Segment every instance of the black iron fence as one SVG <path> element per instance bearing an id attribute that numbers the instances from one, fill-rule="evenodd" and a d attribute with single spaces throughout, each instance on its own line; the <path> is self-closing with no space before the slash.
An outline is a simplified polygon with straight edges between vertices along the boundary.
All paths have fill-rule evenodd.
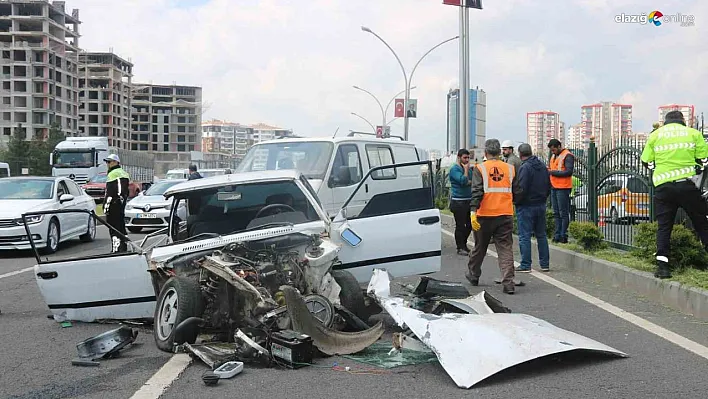
<path id="1" fill-rule="evenodd" d="M 643 167 L 640 159 L 644 142 L 634 139 L 623 139 L 598 145 L 594 141 L 590 141 L 588 148 L 569 149 L 575 156 L 573 179 L 574 186 L 571 197 L 571 220 L 592 222 L 600 228 L 607 242 L 612 246 L 623 249 L 630 249 L 634 247 L 634 238 L 639 223 L 655 221 L 653 205 L 654 186 L 651 182 L 650 170 Z M 448 173 L 450 168 L 441 168 L 439 159 L 435 166 L 433 179 L 435 189 L 436 203 L 439 209 L 446 209 L 450 191 Z M 549 154 L 543 154 L 539 157 L 545 160 L 549 159 Z"/>

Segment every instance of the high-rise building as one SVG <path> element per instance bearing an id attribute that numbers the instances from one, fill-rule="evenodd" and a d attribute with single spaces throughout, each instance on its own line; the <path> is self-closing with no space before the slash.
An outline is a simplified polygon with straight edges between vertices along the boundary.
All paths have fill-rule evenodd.
<path id="1" fill-rule="evenodd" d="M 478 87 L 469 90 L 469 142 L 471 148 L 479 147 L 483 147 L 486 139 L 486 92 Z M 461 135 L 459 127 L 459 89 L 451 89 L 447 95 L 447 153 L 457 152 L 463 146 L 465 141 Z"/>
<path id="2" fill-rule="evenodd" d="M 582 133 L 583 125 L 579 123 L 580 124 L 571 125 L 567 130 L 564 144 L 566 148 L 573 149 L 579 149 L 586 148 L 588 144 L 588 140 L 584 138 Z"/>
<path id="3" fill-rule="evenodd" d="M 695 106 L 693 105 L 667 104 L 668 105 L 659 106 L 658 109 L 659 122 L 663 124 L 666 114 L 671 111 L 680 111 L 682 112 L 687 126 L 694 126 L 696 119 L 695 110 Z"/>
<path id="4" fill-rule="evenodd" d="M 109 145 L 120 148 L 129 149 L 131 114 L 131 107 L 132 63 L 114 54 L 110 53 L 81 53 L 79 57 L 79 97 L 80 101 L 79 110 L 79 131 L 81 136 L 101 136 L 108 137 Z"/>
<path id="5" fill-rule="evenodd" d="M 547 146 L 549 141 L 554 138 L 560 140 L 564 138 L 561 134 L 561 121 L 558 113 L 549 110 L 541 111 L 527 113 L 527 142 L 531 145 L 532 149 L 536 155 L 544 155 L 547 151 Z"/>
<path id="6" fill-rule="evenodd" d="M 234 159 L 240 161 L 253 143 L 253 128 L 239 124 L 214 119 L 202 123 L 202 150 L 205 152 L 217 152 L 233 156 Z"/>
<path id="7" fill-rule="evenodd" d="M 58 124 L 65 135 L 77 135 L 79 130 L 78 117 L 79 98 L 77 73 L 78 69 L 79 9 L 73 9 L 70 15 L 66 11 L 64 1 L 33 0 L 3 0 L 0 4 L 0 90 L 2 117 L 0 121 L 1 138 L 4 142 L 12 135 L 15 128 L 21 128 L 28 140 L 34 138 L 46 138 L 51 124 Z"/>
<path id="8" fill-rule="evenodd" d="M 250 126 L 253 131 L 253 139 L 254 143 L 272 140 L 278 138 L 292 136 L 294 132 L 290 129 L 286 129 L 278 127 L 271 126 L 263 123 L 258 123 Z"/>
<path id="9" fill-rule="evenodd" d="M 610 145 L 621 139 L 626 139 L 630 137 L 632 132 L 632 107 L 631 105 L 608 102 L 601 102 L 596 104 L 584 105 L 581 108 L 581 122 L 583 126 L 583 141 L 591 136 L 595 136 L 595 143 L 598 145 Z"/>

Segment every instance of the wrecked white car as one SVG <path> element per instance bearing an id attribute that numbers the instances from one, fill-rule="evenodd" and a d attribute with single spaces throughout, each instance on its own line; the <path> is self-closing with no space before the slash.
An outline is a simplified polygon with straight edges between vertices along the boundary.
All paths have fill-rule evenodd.
<path id="1" fill-rule="evenodd" d="M 359 283 L 369 281 L 374 268 L 385 268 L 393 277 L 423 274 L 440 271 L 441 253 L 440 214 L 433 204 L 432 182 L 421 179 L 420 187 L 402 191 L 380 190 L 355 217 L 347 217 L 347 205 L 358 190 L 368 190 L 371 185 L 386 185 L 380 169 L 392 169 L 393 174 L 405 172 L 407 168 L 419 171 L 422 162 L 373 167 L 361 181 L 333 221 L 329 219 L 306 178 L 291 170 L 255 172 L 226 175 L 180 183 L 164 193 L 172 202 L 169 228 L 145 237 L 159 241 L 157 245 L 142 248 L 135 246 L 136 252 L 118 253 L 53 262 L 38 258 L 35 274 L 39 288 L 56 321 L 70 320 L 91 322 L 103 319 L 154 319 L 156 343 L 161 349 L 171 351 L 176 341 L 193 343 L 199 329 L 205 328 L 223 332 L 227 341 L 239 327 L 289 322 L 281 318 L 288 286 L 302 294 L 309 311 L 326 327 L 339 328 L 336 308 L 345 316 L 366 317 L 367 310 Z M 187 220 L 181 220 L 174 210 L 187 208 Z"/>

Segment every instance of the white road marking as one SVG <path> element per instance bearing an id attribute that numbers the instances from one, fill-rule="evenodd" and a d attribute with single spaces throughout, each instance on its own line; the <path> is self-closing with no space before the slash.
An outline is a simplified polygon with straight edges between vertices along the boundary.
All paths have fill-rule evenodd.
<path id="1" fill-rule="evenodd" d="M 17 275 L 27 272 L 32 271 L 34 268 L 34 266 L 30 267 L 28 267 L 23 269 L 7 273 L 0 275 L 0 279 L 1 279 L 14 276 Z"/>
<path id="2" fill-rule="evenodd" d="M 611 304 L 594 297 L 545 274 L 537 273 L 531 273 L 530 275 L 540 280 L 552 285 L 608 312 L 643 329 L 664 339 L 691 352 L 708 360 L 708 348 L 700 344 L 653 323 L 635 315 Z M 494 251 L 488 249 L 487 254 L 493 257 L 498 257 L 498 254 Z M 454 237 L 454 234 L 444 229 L 441 229 L 444 234 L 450 237 Z M 515 266 L 519 266 L 519 262 L 515 261 Z M 473 244 L 472 239 L 467 242 Z"/>
<path id="3" fill-rule="evenodd" d="M 187 367 L 191 364 L 192 360 L 190 356 L 186 354 L 176 354 L 141 387 L 130 399 L 158 399 L 165 391 L 180 375 Z"/>

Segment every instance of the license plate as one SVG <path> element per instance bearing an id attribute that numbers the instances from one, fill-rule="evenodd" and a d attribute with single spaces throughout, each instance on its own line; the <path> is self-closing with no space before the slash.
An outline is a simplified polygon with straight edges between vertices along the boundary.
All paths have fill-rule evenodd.
<path id="1" fill-rule="evenodd" d="M 157 215 L 153 213 L 143 213 L 137 215 L 137 218 L 142 219 L 152 219 L 157 218 Z"/>

